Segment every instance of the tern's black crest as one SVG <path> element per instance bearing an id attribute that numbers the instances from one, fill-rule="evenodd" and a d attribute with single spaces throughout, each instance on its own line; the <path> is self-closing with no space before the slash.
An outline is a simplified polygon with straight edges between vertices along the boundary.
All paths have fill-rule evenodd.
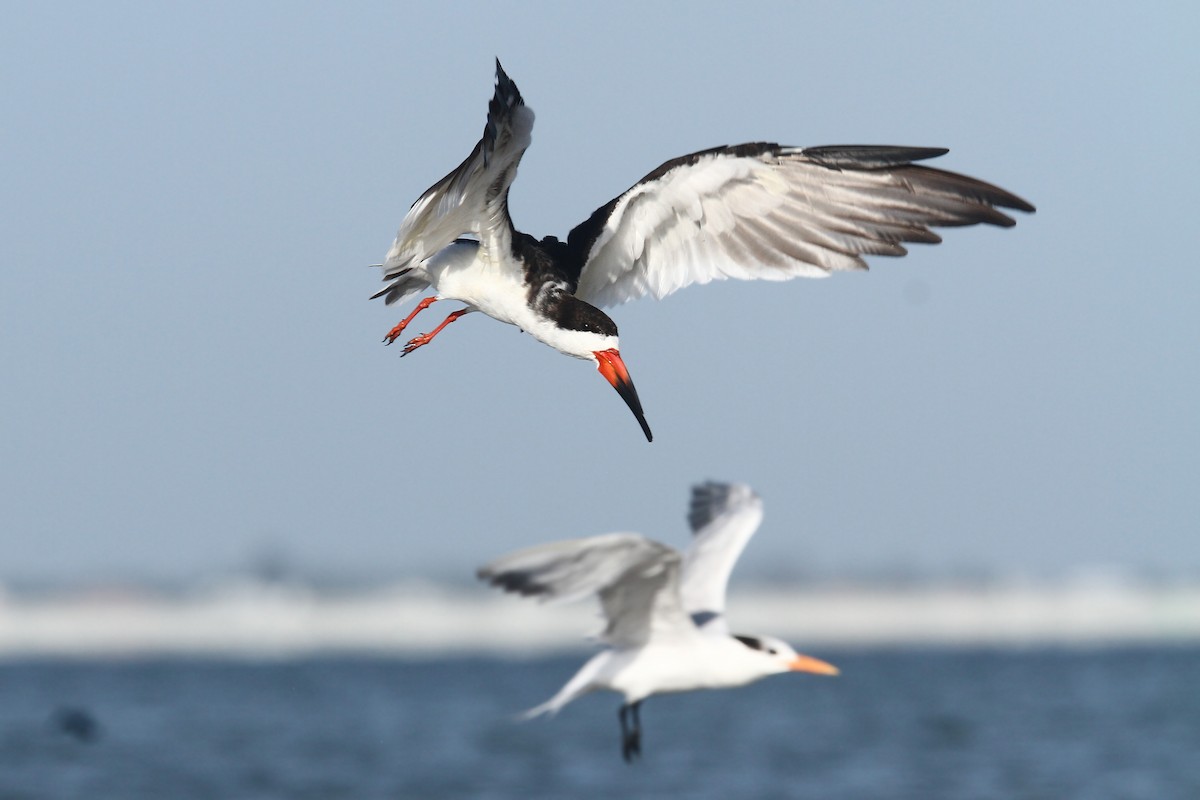
<path id="1" fill-rule="evenodd" d="M 733 637 L 751 649 L 759 651 L 765 651 L 766 649 L 764 642 L 760 639 L 756 637 L 744 635 L 736 635 Z"/>

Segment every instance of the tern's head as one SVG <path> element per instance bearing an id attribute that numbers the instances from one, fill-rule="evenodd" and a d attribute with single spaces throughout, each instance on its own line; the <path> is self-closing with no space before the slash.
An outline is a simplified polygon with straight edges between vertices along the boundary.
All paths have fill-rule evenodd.
<path id="1" fill-rule="evenodd" d="M 766 662 L 763 670 L 768 673 L 805 672 L 826 675 L 839 675 L 839 669 L 828 663 L 809 656 L 797 653 L 791 646 L 779 639 L 769 636 L 736 636 L 735 638 L 752 651 L 759 653 Z"/>

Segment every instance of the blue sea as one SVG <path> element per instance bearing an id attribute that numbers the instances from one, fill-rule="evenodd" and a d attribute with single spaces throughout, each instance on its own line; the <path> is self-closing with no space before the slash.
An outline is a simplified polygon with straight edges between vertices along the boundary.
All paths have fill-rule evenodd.
<path id="1" fill-rule="evenodd" d="M 196 798 L 572 798 L 579 797 L 786 798 L 921 800 L 1200 799 L 1200 646 L 1082 649 L 863 649 L 817 653 L 842 667 L 840 678 L 785 674 L 742 689 L 650 698 L 643 706 L 643 758 L 630 765 L 620 760 L 616 695 L 595 694 L 570 705 L 558 717 L 517 723 L 513 714 L 548 697 L 583 660 L 579 654 L 534 659 L 333 657 L 257 661 L 229 659 L 28 660 L 0 663 L 0 799 Z"/>

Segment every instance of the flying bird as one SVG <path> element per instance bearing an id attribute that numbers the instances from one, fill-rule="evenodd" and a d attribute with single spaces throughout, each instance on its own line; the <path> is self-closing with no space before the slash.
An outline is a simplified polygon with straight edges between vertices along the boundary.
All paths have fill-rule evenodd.
<path id="1" fill-rule="evenodd" d="M 617 325 L 601 309 L 649 294 L 660 299 L 689 285 L 730 278 L 784 280 L 799 276 L 822 277 L 839 270 L 866 270 L 865 255 L 904 256 L 904 242 L 939 243 L 940 237 L 930 228 L 981 223 L 1007 227 L 1016 223 L 998 207 L 1034 212 L 1030 203 L 996 186 L 962 175 L 913 163 L 947 153 L 945 148 L 852 145 L 805 148 L 762 142 L 712 148 L 668 160 L 571 230 L 565 242 L 551 235 L 540 240 L 515 229 L 508 209 L 508 193 L 529 143 L 535 115 L 497 60 L 495 88 L 482 137 L 465 161 L 420 196 L 405 217 L 381 267 L 386 287 L 374 295 L 391 305 L 433 289 L 383 340 L 391 345 L 417 315 L 436 301 L 448 299 L 466 303 L 430 331 L 408 340 L 402 356 L 426 345 L 450 323 L 475 310 L 517 327 L 564 354 L 591 361 L 629 406 L 649 442 L 653 437 L 620 351 Z"/>
<path id="2" fill-rule="evenodd" d="M 640 705 L 653 694 L 742 686 L 770 675 L 792 671 L 836 675 L 839 671 L 829 663 L 798 653 L 782 640 L 768 636 L 731 635 L 725 617 L 726 585 L 734 564 L 762 520 L 762 502 L 746 485 L 709 482 L 693 487 L 688 521 L 695 537 L 686 554 L 635 533 L 615 533 L 540 545 L 504 556 L 479 569 L 478 577 L 506 591 L 547 600 L 568 600 L 598 595 L 606 625 L 601 638 L 609 646 L 595 655 L 548 701 L 525 712 L 525 718 L 554 713 L 578 697 L 596 690 L 609 690 L 624 696 L 619 711 L 623 758 L 628 762 L 641 753 Z"/>

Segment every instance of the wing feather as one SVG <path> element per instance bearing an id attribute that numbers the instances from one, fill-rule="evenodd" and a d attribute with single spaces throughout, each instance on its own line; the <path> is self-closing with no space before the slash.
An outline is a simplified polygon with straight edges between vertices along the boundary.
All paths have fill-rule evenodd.
<path id="1" fill-rule="evenodd" d="M 683 562 L 680 591 L 684 609 L 703 632 L 728 635 L 729 631 L 724 614 L 728 579 L 745 546 L 762 522 L 762 502 L 758 495 L 746 485 L 709 482 L 693 487 L 688 519 L 694 538 Z"/>
<path id="2" fill-rule="evenodd" d="M 477 236 L 483 247 L 506 252 L 511 246 L 512 225 L 507 202 L 509 189 L 516 176 L 519 163 L 531 141 L 534 113 L 526 106 L 518 89 L 497 60 L 495 89 L 482 137 L 462 163 L 418 198 L 402 221 L 395 240 L 383 263 L 383 280 L 391 284 L 375 296 L 384 296 L 388 304 L 402 300 L 423 288 L 410 273 L 413 268 L 465 235 Z"/>
<path id="3" fill-rule="evenodd" d="M 1031 212 L 1034 206 L 1000 188 L 967 176 L 912 163 L 946 153 L 945 149 L 880 146 L 789 147 L 768 143 L 753 143 L 698 152 L 668 161 L 571 231 L 568 242 L 579 263 L 577 297 L 600 306 L 619 304 L 646 294 L 661 298 L 688 285 L 730 278 L 783 280 L 799 276 L 821 277 L 838 270 L 866 270 L 864 255 L 902 256 L 907 252 L 902 242 L 940 243 L 932 227 L 990 224 L 1007 227 L 1016 223 L 999 207 Z"/>
<path id="4" fill-rule="evenodd" d="M 611 645 L 619 647 L 637 646 L 651 639 L 695 635 L 695 627 L 683 610 L 679 593 L 680 554 L 674 549 L 636 534 L 615 533 L 536 546 L 501 557 L 477 571 L 478 577 L 506 591 L 553 601 L 567 601 L 591 595 L 598 595 L 607 624 L 602 638 Z"/>

